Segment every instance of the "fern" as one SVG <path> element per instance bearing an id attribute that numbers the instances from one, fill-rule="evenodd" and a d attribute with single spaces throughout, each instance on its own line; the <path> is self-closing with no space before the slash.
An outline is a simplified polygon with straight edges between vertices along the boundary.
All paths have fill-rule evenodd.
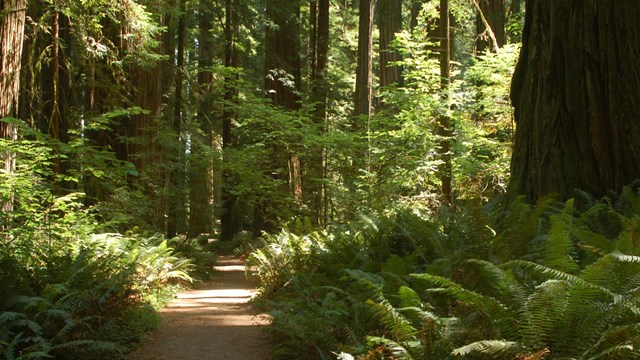
<path id="1" fill-rule="evenodd" d="M 636 359 L 640 357 L 640 354 L 633 345 L 628 344 L 624 345 L 619 345 L 613 346 L 591 357 L 587 358 L 587 360 L 593 360 L 604 359 L 608 360 L 621 359 Z"/>
<path id="2" fill-rule="evenodd" d="M 385 299 L 381 299 L 377 302 L 371 300 L 367 300 L 366 303 L 372 310 L 375 318 L 381 322 L 389 333 L 390 337 L 399 342 L 405 342 L 415 340 L 418 332 L 406 318 L 401 314 Z"/>
<path id="3" fill-rule="evenodd" d="M 477 353 L 493 356 L 497 355 L 514 353 L 516 349 L 520 349 L 520 345 L 516 342 L 496 340 L 482 340 L 455 349 L 450 353 L 455 356 L 465 356 Z"/>
<path id="4" fill-rule="evenodd" d="M 441 287 L 448 293 L 465 304 L 481 309 L 485 309 L 492 314 L 491 318 L 497 318 L 501 315 L 507 315 L 507 307 L 494 298 L 483 295 L 466 289 L 452 281 L 446 278 L 429 274 L 411 274 L 412 277 L 418 280 L 425 281 Z"/>
<path id="5" fill-rule="evenodd" d="M 375 336 L 367 336 L 367 342 L 371 345 L 383 346 L 390 354 L 389 354 L 392 359 L 405 360 L 413 360 L 417 358 L 411 355 L 411 351 L 401 344 L 396 341 L 387 338 Z M 418 344 L 414 342 L 412 345 L 417 346 Z"/>
<path id="6" fill-rule="evenodd" d="M 558 323 L 562 316 L 568 304 L 568 293 L 571 285 L 565 281 L 559 280 L 548 280 L 538 286 L 528 299 L 522 310 L 521 329 L 523 338 L 523 342 L 530 345 L 534 348 L 539 348 L 546 344 L 555 341 L 555 331 L 558 327 Z"/>
<path id="7" fill-rule="evenodd" d="M 573 200 L 568 200 L 564 208 L 560 214 L 551 216 L 550 219 L 551 225 L 549 233 L 543 247 L 543 260 L 545 264 L 555 269 L 569 273 L 575 272 L 578 268 L 578 264 L 572 257 L 574 250 L 574 245 L 571 236 L 574 206 L 573 208 Z"/>

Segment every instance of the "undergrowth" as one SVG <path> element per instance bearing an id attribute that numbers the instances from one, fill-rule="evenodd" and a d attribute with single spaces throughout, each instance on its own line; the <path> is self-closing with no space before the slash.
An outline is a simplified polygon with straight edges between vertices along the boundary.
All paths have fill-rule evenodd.
<path id="1" fill-rule="evenodd" d="M 179 239 L 166 239 L 158 235 L 143 235 L 139 230 L 121 234 L 113 231 L 121 226 L 100 210 L 81 192 L 68 193 L 61 189 L 61 183 L 83 181 L 71 173 L 64 176 L 53 174 L 52 165 L 58 159 L 48 138 L 34 135 L 10 141 L 0 138 L 0 154 L 10 153 L 20 160 L 12 171 L 0 171 L 0 318 L 0 359 L 16 360 L 37 359 L 125 359 L 127 354 L 143 336 L 159 324 L 155 309 L 173 298 L 176 293 L 193 281 L 193 276 L 208 276 L 212 258 L 196 242 Z"/>
<path id="2" fill-rule="evenodd" d="M 400 211 L 382 218 L 362 218 L 348 226 L 304 235 L 284 230 L 278 234 L 264 236 L 262 244 L 255 246 L 249 258 L 259 278 L 262 292 L 257 302 L 271 314 L 275 359 L 537 359 L 640 359 L 640 225 L 640 195 L 629 187 L 615 198 L 599 202 L 585 194 L 564 203 L 549 198 L 533 206 L 518 200 L 506 211 L 471 210 L 443 211 L 435 217 L 426 218 L 409 211 Z"/>

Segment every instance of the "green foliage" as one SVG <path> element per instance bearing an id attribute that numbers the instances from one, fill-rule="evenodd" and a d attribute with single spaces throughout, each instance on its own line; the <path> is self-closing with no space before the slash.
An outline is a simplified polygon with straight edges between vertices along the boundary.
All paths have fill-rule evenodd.
<path id="1" fill-rule="evenodd" d="M 190 260 L 178 256 L 167 240 L 159 236 L 144 236 L 131 232 L 126 235 L 104 232 L 122 223 L 110 222 L 109 214 L 100 211 L 100 206 L 85 205 L 93 202 L 80 192 L 66 192 L 58 185 L 67 182 L 81 182 L 82 171 L 70 171 L 63 175 L 53 172 L 52 165 L 65 155 L 81 156 L 81 149 L 93 149 L 78 143 L 66 144 L 67 153 L 54 151 L 58 143 L 14 121 L 22 136 L 16 140 L 0 139 L 0 153 L 8 153 L 18 159 L 14 170 L 0 172 L 0 203 L 11 211 L 0 211 L 0 283 L 4 285 L 0 298 L 0 357 L 8 359 L 121 359 L 150 330 L 159 323 L 152 306 L 160 306 L 170 300 L 176 292 L 192 281 Z M 83 169 L 103 178 L 105 183 L 117 176 L 120 163 L 110 163 L 114 156 L 106 153 L 105 158 L 93 160 L 94 169 Z M 104 166 L 104 175 L 98 175 L 97 166 Z M 189 249 L 188 245 L 182 245 L 180 251 Z M 104 154 L 98 150 L 91 154 Z"/>
<path id="2" fill-rule="evenodd" d="M 588 209 L 578 210 L 572 199 L 564 204 L 546 200 L 535 206 L 517 203 L 504 213 L 488 216 L 472 211 L 442 215 L 433 221 L 397 214 L 390 217 L 364 218 L 347 228 L 336 228 L 329 232 L 303 236 L 284 231 L 276 237 L 269 237 L 263 248 L 256 248 L 253 255 L 264 289 L 260 303 L 269 309 L 272 315 L 276 358 L 282 358 L 293 349 L 302 349 L 307 358 L 329 358 L 333 353 L 360 359 L 412 359 L 435 358 L 509 359 L 520 358 L 579 359 L 639 359 L 637 330 L 640 319 L 640 310 L 637 290 L 640 283 L 640 258 L 635 220 L 638 216 L 633 207 L 618 205 L 635 203 L 640 194 L 627 190 L 611 204 L 593 201 Z"/>

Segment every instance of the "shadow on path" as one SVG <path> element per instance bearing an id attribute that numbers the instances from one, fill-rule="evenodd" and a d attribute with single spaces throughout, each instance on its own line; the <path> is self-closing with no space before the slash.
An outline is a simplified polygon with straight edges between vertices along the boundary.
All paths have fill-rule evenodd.
<path id="1" fill-rule="evenodd" d="M 129 355 L 130 360 L 263 360 L 268 359 L 268 342 L 263 326 L 269 324 L 265 316 L 255 314 L 248 302 L 255 292 L 251 280 L 246 278 L 243 263 L 233 257 L 219 257 L 214 278 L 201 284 L 192 290 L 181 294 L 166 308 L 160 311 L 162 322 L 161 328 L 136 351 Z"/>

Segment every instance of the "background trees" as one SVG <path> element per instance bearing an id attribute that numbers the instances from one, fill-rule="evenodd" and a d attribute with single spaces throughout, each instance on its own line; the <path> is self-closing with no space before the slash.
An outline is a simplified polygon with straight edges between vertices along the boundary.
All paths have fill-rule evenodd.
<path id="1" fill-rule="evenodd" d="M 64 6 L 46 3 L 28 3 L 26 10 L 33 22 L 27 23 L 22 60 L 22 89 L 17 97 L 19 118 L 56 140 L 56 157 L 51 163 L 58 194 L 79 191 L 87 194 L 85 201 L 122 220 L 124 224 L 172 235 L 183 233 L 190 237 L 223 233 L 225 240 L 246 229 L 256 234 L 306 218 L 310 224 L 327 226 L 371 209 L 383 212 L 385 202 L 418 202 L 429 208 L 442 200 L 438 152 L 441 143 L 452 145 L 440 153 L 451 158 L 452 193 L 443 199 L 466 197 L 455 190 L 456 183 L 479 178 L 470 172 L 466 152 L 489 151 L 484 145 L 467 146 L 479 124 L 469 123 L 467 92 L 459 83 L 474 60 L 469 56 L 476 38 L 473 20 L 477 12 L 470 2 L 452 2 L 451 19 L 461 25 L 448 52 L 426 44 L 436 37 L 439 3 L 434 1 L 414 2 L 384 1 L 376 2 L 286 2 L 259 0 L 244 2 L 206 3 L 183 1 L 151 3 L 140 1 L 126 6 L 96 1 L 82 5 L 72 1 Z M 454 59 L 452 86 L 446 90 L 432 86 L 440 81 L 440 71 L 431 59 L 448 54 Z M 435 121 L 448 114 L 457 131 L 439 132 Z M 437 106 L 438 97 L 447 92 L 454 100 L 448 110 Z M 489 165 L 496 156 L 475 157 L 474 166 Z M 505 126 L 506 112 L 487 116 Z M 435 202 L 417 201 L 426 197 Z"/>

